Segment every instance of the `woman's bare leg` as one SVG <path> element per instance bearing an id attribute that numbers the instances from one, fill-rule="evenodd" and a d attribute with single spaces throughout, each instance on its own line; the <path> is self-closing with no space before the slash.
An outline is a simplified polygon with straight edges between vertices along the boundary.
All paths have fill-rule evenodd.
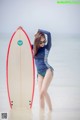
<path id="1" fill-rule="evenodd" d="M 39 97 L 40 107 L 43 111 L 45 106 L 44 100 L 44 96 L 40 97 L 41 90 L 43 82 L 43 78 L 39 73 L 38 76 L 38 83 L 39 93 Z"/>
<path id="2" fill-rule="evenodd" d="M 50 97 L 48 93 L 47 92 L 49 86 L 52 80 L 53 75 L 53 71 L 52 73 L 51 69 L 48 69 L 44 78 L 43 81 L 41 89 L 40 97 L 43 98 L 44 95 L 49 109 L 51 112 L 52 110 L 52 105 Z"/>

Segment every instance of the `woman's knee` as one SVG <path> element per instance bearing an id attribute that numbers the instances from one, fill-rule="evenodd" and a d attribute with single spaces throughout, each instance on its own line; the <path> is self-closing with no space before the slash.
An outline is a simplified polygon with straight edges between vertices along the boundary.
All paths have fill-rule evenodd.
<path id="1" fill-rule="evenodd" d="M 41 90 L 40 94 L 40 98 L 43 98 L 45 96 L 46 92 L 46 90 Z"/>

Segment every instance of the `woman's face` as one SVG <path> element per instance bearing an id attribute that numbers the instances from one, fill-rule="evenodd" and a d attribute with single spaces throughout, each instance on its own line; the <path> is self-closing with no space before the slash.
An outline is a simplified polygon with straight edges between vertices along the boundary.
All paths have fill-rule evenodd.
<path id="1" fill-rule="evenodd" d="M 39 42 L 40 47 L 44 47 L 44 46 L 46 42 L 45 38 L 43 37 L 41 37 L 40 44 Z"/>

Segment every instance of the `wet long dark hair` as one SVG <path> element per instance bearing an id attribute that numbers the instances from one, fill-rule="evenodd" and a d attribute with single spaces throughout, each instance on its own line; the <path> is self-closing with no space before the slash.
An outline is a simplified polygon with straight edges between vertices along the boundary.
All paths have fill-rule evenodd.
<path id="1" fill-rule="evenodd" d="M 34 48 L 33 49 L 34 53 L 33 51 L 34 57 L 35 57 L 40 47 L 40 41 L 42 37 L 45 38 L 45 37 L 44 33 L 40 32 L 39 30 L 35 35 L 34 44 Z"/>

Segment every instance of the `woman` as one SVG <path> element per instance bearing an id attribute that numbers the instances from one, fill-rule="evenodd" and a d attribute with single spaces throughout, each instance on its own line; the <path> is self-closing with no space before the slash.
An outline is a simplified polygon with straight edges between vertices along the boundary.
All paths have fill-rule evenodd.
<path id="1" fill-rule="evenodd" d="M 43 30 L 39 29 L 37 33 L 35 35 L 34 43 L 33 47 L 33 51 L 35 62 L 37 69 L 38 82 L 39 92 L 40 107 L 43 111 L 45 106 L 45 105 L 44 101 L 45 102 L 46 99 L 46 102 L 50 111 L 52 111 L 52 106 L 50 97 L 47 91 L 53 76 L 53 72 L 54 70 L 47 62 L 48 53 L 49 53 L 51 46 L 51 36 L 50 32 Z M 46 40 L 45 33 L 47 36 L 47 42 Z"/>

